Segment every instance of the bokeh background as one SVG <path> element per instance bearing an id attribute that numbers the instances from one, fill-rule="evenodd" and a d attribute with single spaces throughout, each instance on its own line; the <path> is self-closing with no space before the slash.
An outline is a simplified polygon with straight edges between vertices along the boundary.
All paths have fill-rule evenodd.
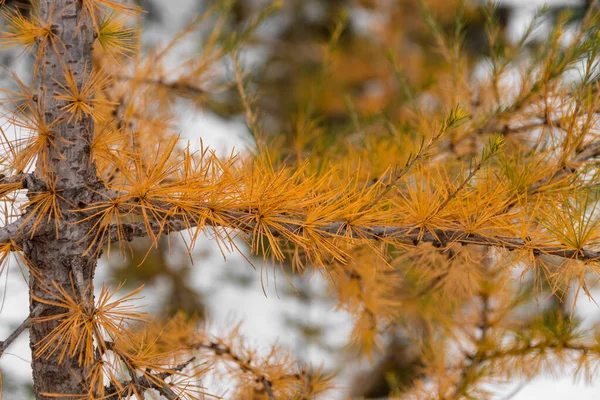
<path id="1" fill-rule="evenodd" d="M 255 101 L 269 138 L 285 156 L 301 156 L 311 143 L 304 143 L 301 149 L 292 139 L 293 133 L 303 129 L 317 132 L 308 138 L 323 143 L 353 133 L 353 112 L 366 122 L 396 113 L 405 93 L 391 82 L 403 78 L 415 93 L 432 84 L 439 70 L 442 56 L 434 51 L 428 25 L 422 16 L 418 0 L 283 0 L 283 8 L 264 21 L 248 43 L 241 57 L 244 69 L 251 78 L 249 89 L 259 93 Z M 101 261 L 95 280 L 114 286 L 123 281 L 132 289 L 144 284 L 145 308 L 156 315 L 169 315 L 178 310 L 207 319 L 216 330 L 242 321 L 241 332 L 252 342 L 266 349 L 275 341 L 291 350 L 298 360 L 323 366 L 338 375 L 337 388 L 329 397 L 336 399 L 349 397 L 383 398 L 389 389 L 387 378 L 391 374 L 409 383 L 418 365 L 418 355 L 399 337 L 392 337 L 371 363 L 357 358 L 355 352 L 346 347 L 352 323 L 345 311 L 336 309 L 322 276 L 293 278 L 294 291 L 284 277 L 266 273 L 259 259 L 252 259 L 253 268 L 242 255 L 234 252 L 224 257 L 209 237 L 200 240 L 189 258 L 184 235 L 163 242 L 144 259 L 148 245 L 142 241 L 134 243 L 135 255 L 125 261 L 115 253 Z M 197 148 L 200 141 L 223 154 L 236 151 L 252 151 L 255 143 L 246 126 L 243 109 L 233 87 L 224 85 L 215 91 L 208 81 L 206 92 L 192 93 L 178 105 L 177 130 Z M 144 49 L 167 42 L 197 15 L 221 0 L 137 0 L 144 9 L 142 43 Z M 551 9 L 546 24 L 533 35 L 541 41 L 552 25 L 554 16 L 567 9 L 582 16 L 590 1 L 571 1 L 505 0 L 498 3 L 497 12 L 505 41 L 517 41 L 538 8 L 546 3 Z M 600 399 L 600 387 L 573 383 L 569 378 L 540 377 L 531 382 L 515 382 L 495 389 L 498 399 Z M 28 313 L 26 271 L 14 261 L 0 283 L 0 337 L 5 337 Z M 23 335 L 0 361 L 4 399 L 31 399 L 28 338 Z M 485 66 L 486 43 L 480 2 L 466 1 L 465 47 L 471 64 Z M 223 29 L 239 30 L 269 4 L 261 0 L 237 0 Z M 26 82 L 31 60 L 17 51 L 0 51 L 0 88 L 9 85 L 9 71 L 14 70 Z M 434 16 L 449 33 L 452 29 L 458 5 L 457 0 L 426 0 Z M 171 62 L 176 65 L 179 57 L 201 52 L 207 31 L 200 31 L 186 37 L 171 56 Z M 584 298 L 578 302 L 576 313 L 592 325 L 598 320 L 599 308 Z M 336 26 L 341 27 L 337 50 L 331 60 L 324 60 L 322 48 L 330 42 Z M 394 76 L 388 67 L 389 48 L 395 49 L 405 77 Z M 322 75 L 323 62 L 346 66 L 325 80 Z M 213 79 L 224 81 L 234 73 L 226 64 Z M 315 129 L 307 118 L 309 114 L 319 116 L 319 128 Z M 27 1 L 8 1 L 27 12 Z M 312 110 L 302 109 L 303 104 L 311 104 Z M 0 123 L 6 129 L 6 122 L 0 114 Z"/>

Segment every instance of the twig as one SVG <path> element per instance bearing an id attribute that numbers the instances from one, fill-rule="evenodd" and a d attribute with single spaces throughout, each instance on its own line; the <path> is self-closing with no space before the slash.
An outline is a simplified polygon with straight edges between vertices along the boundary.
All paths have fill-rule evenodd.
<path id="1" fill-rule="evenodd" d="M 19 173 L 14 175 L 8 176 L 3 175 L 5 174 L 0 174 L 0 184 L 10 184 L 23 183 L 28 176 L 31 176 L 31 174 L 25 173 Z"/>
<path id="2" fill-rule="evenodd" d="M 128 387 L 133 386 L 144 391 L 150 389 L 156 390 L 168 400 L 179 400 L 180 398 L 166 383 L 161 385 L 152 380 L 162 381 L 180 372 L 195 360 L 197 357 L 192 357 L 187 361 L 178 365 L 167 372 L 165 372 L 154 374 L 149 374 L 139 377 L 137 377 L 130 381 L 123 382 L 119 385 L 112 384 L 105 388 L 105 395 L 102 399 L 109 400 L 116 400 L 122 398 L 120 397 L 121 391 L 117 388 L 122 387 Z"/>
<path id="3" fill-rule="evenodd" d="M 545 255 L 584 261 L 593 261 L 600 260 L 600 250 L 582 249 L 572 249 L 555 245 L 536 245 L 520 238 L 496 235 L 487 235 L 472 233 L 459 229 L 449 229 L 433 228 L 423 232 L 420 228 L 412 226 L 384 225 L 375 226 L 352 226 L 352 238 L 361 239 L 386 240 L 392 242 L 417 245 L 422 242 L 431 243 L 437 246 L 444 246 L 450 243 L 458 243 L 466 245 L 479 245 L 496 247 L 511 251 L 531 251 L 535 255 Z M 137 237 L 146 237 L 148 233 L 144 221 L 119 225 L 110 226 L 110 239 L 112 243 L 124 239 L 119 234 L 120 228 L 125 240 L 130 241 Z M 204 226 L 198 227 L 195 223 L 177 218 L 170 218 L 164 224 L 154 221 L 148 223 L 153 234 L 168 234 L 192 228 L 204 228 Z M 344 234 L 345 222 L 333 222 L 314 228 L 318 232 L 329 235 L 333 238 Z M 299 220 L 280 225 L 287 231 L 295 232 L 302 228 L 303 221 Z M 254 221 L 242 224 L 232 224 L 230 228 L 239 229 L 245 232 L 251 232 L 254 227 Z M 271 229 L 273 236 L 282 236 L 282 232 Z M 206 226 L 215 226 L 207 222 Z M 288 217 L 284 217 L 291 221 Z"/>
<path id="4" fill-rule="evenodd" d="M 523 382 L 521 383 L 509 393 L 500 399 L 501 400 L 510 400 L 512 399 L 527 386 L 527 382 Z"/>
<path id="5" fill-rule="evenodd" d="M 468 380 L 474 370 L 486 360 L 485 353 L 480 350 L 486 342 L 489 329 L 490 329 L 489 314 L 491 310 L 489 294 L 484 293 L 480 293 L 479 296 L 481 299 L 482 303 L 479 328 L 481 331 L 481 335 L 476 342 L 478 349 L 476 353 L 468 355 L 467 359 L 469 362 L 462 371 L 459 382 L 457 382 L 455 390 L 451 398 L 454 399 L 459 399 L 461 395 L 463 395 L 469 384 Z"/>
<path id="6" fill-rule="evenodd" d="M 35 219 L 23 216 L 0 228 L 0 243 L 13 243 L 16 245 L 20 245 L 24 241 L 32 238 L 32 234 L 31 232 L 34 225 Z M 44 234 L 43 227 L 39 227 L 34 234 L 39 235 Z"/>
<path id="7" fill-rule="evenodd" d="M 178 80 L 170 81 L 166 81 L 160 78 L 152 79 L 153 78 L 141 79 L 136 77 L 117 75 L 114 77 L 116 80 L 128 82 L 132 81 L 139 82 L 146 85 L 153 85 L 163 87 L 169 90 L 180 92 L 187 94 L 191 94 L 197 96 L 206 95 L 207 91 L 199 87 L 195 86 L 190 83 L 183 81 Z"/>
<path id="8" fill-rule="evenodd" d="M 261 383 L 269 400 L 277 400 L 273 391 L 273 382 L 265 375 L 261 373 L 251 366 L 249 362 L 244 362 L 238 355 L 234 354 L 230 347 L 223 344 L 210 341 L 212 342 L 201 342 L 190 345 L 192 348 L 209 350 L 215 354 L 220 356 L 224 355 L 234 363 L 237 364 L 242 371 L 251 373 L 254 377 L 256 383 Z"/>
<path id="9" fill-rule="evenodd" d="M 41 304 L 38 304 L 26 319 L 18 326 L 16 330 L 11 333 L 6 340 L 0 342 L 0 358 L 4 354 L 5 350 L 19 337 L 21 333 L 27 329 L 32 319 L 36 317 L 41 313 L 45 306 Z"/>
<path id="10" fill-rule="evenodd" d="M 573 164 L 580 164 L 584 162 L 597 157 L 600 156 L 600 141 L 595 141 L 590 143 L 582 149 L 577 152 L 575 157 L 568 163 Z M 554 180 L 555 181 L 565 176 L 573 173 L 577 171 L 577 168 L 573 167 L 565 166 L 549 178 L 541 180 L 533 184 L 530 189 L 528 193 L 534 193 L 546 184 Z"/>

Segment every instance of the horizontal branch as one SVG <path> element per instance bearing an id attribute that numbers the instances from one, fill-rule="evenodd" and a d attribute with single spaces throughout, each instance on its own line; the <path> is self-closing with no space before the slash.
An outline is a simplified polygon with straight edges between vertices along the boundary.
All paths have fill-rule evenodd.
<path id="1" fill-rule="evenodd" d="M 511 126 L 509 123 L 493 125 L 493 124 L 483 126 L 478 128 L 474 130 L 475 133 L 480 134 L 492 134 L 496 133 L 504 135 L 516 134 L 525 133 L 530 131 L 534 129 L 545 127 L 551 127 L 562 128 L 562 124 L 560 119 L 552 120 L 543 120 L 539 122 L 533 122 L 515 126 Z"/>
<path id="2" fill-rule="evenodd" d="M 422 232 L 418 227 L 393 225 L 385 226 L 352 226 L 351 230 L 347 230 L 347 222 L 341 221 L 311 228 L 315 231 L 332 237 L 337 236 L 352 237 L 358 239 L 370 239 L 402 242 L 416 245 L 420 242 L 428 242 L 438 246 L 444 246 L 450 243 L 455 243 L 481 245 L 502 248 L 510 251 L 519 250 L 531 251 L 535 255 L 546 255 L 583 261 L 600 260 L 600 250 L 568 248 L 560 245 L 534 244 L 521 238 L 471 233 L 458 229 L 432 229 Z M 109 242 L 117 242 L 121 240 L 131 241 L 135 238 L 170 233 L 197 227 L 193 219 L 189 217 L 186 221 L 175 217 L 170 217 L 163 224 L 153 220 L 147 223 L 139 222 L 112 225 L 109 229 Z M 255 229 L 256 223 L 251 215 L 237 210 L 226 213 L 234 223 L 223 227 L 236 229 L 249 233 Z M 600 141 L 594 141 L 577 151 L 570 163 L 579 164 L 600 156 Z M 304 222 L 300 220 L 295 221 L 286 216 L 281 215 L 277 220 L 288 220 L 287 224 L 277 224 L 287 232 L 270 229 L 273 236 L 282 236 L 286 233 L 297 233 L 302 231 Z M 552 177 L 535 182 L 530 188 L 530 193 L 536 192 L 547 183 L 560 178 L 576 171 L 577 167 L 565 167 L 555 173 Z M 508 206 L 507 210 L 516 205 L 516 201 Z M 207 219 L 206 224 L 210 226 L 215 226 Z M 112 192 L 109 197 L 119 197 Z M 243 220 L 251 222 L 239 223 Z"/>
<path id="3" fill-rule="evenodd" d="M 537 245 L 531 242 L 515 237 L 485 235 L 472 233 L 457 229 L 432 229 L 423 232 L 414 226 L 353 226 L 351 230 L 346 229 L 346 222 L 334 222 L 321 226 L 312 228 L 316 232 L 322 233 L 332 237 L 339 236 L 361 239 L 383 240 L 408 244 L 431 243 L 437 246 L 445 246 L 450 243 L 459 243 L 465 245 L 479 245 L 496 247 L 511 251 L 531 251 L 535 255 L 545 255 L 584 261 L 594 261 L 600 259 L 600 250 L 596 251 L 588 249 L 571 249 L 555 245 Z M 149 225 L 154 235 L 167 234 L 196 227 L 179 219 L 171 218 L 164 225 L 152 220 Z M 126 240 L 130 241 L 134 238 L 148 236 L 146 225 L 142 222 L 136 222 L 122 225 L 122 233 L 124 232 Z M 283 228 L 292 233 L 299 232 L 303 229 L 301 220 L 296 223 L 280 224 Z M 256 222 L 250 222 L 243 225 L 228 226 L 249 233 L 254 229 Z M 115 242 L 122 238 L 117 231 L 117 225 L 112 225 L 110 234 L 111 241 Z M 282 236 L 282 232 L 271 229 L 271 233 L 275 236 Z"/>
<path id="4" fill-rule="evenodd" d="M 461 374 L 461 380 L 456 385 L 456 389 L 451 399 L 460 399 L 469 382 L 468 379 L 474 376 L 481 376 L 474 371 L 479 368 L 490 368 L 489 364 L 497 362 L 507 362 L 502 359 L 511 358 L 529 358 L 533 354 L 537 353 L 538 355 L 553 359 L 558 352 L 563 352 L 578 353 L 584 355 L 586 362 L 582 363 L 579 367 L 590 368 L 595 363 L 589 360 L 597 360 L 600 355 L 600 347 L 595 343 L 588 345 L 561 341 L 559 338 L 547 338 L 537 343 L 531 342 L 512 348 L 487 351 L 479 349 L 476 353 L 468 354 L 465 360 L 465 365 L 459 367 L 463 371 Z M 486 346 L 484 342 L 483 348 L 489 348 L 489 344 Z M 594 358 L 589 356 L 594 355 Z"/>
<path id="5" fill-rule="evenodd" d="M 536 344 L 528 343 L 520 347 L 496 350 L 486 353 L 482 353 L 483 361 L 491 361 L 503 358 L 512 357 L 525 356 L 533 352 L 548 352 L 548 350 L 577 352 L 587 354 L 596 354 L 597 357 L 600 357 L 600 347 L 596 344 L 589 345 L 572 343 L 568 342 L 564 343 L 557 339 L 547 339 Z"/>

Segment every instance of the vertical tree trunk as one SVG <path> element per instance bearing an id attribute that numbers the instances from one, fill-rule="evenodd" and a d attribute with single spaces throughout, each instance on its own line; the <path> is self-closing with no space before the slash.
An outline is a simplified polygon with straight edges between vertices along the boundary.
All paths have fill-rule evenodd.
<path id="1" fill-rule="evenodd" d="M 52 45 L 48 45 L 42 60 L 37 60 L 38 70 L 37 82 L 39 86 L 37 93 L 41 107 L 40 114 L 47 124 L 62 119 L 53 128 L 53 139 L 46 149 L 47 157 L 38 157 L 35 175 L 40 183 L 30 185 L 29 192 L 49 187 L 54 182 L 59 195 L 62 216 L 56 230 L 55 221 L 43 221 L 50 225 L 39 229 L 42 234 L 24 244 L 24 252 L 34 269 L 39 272 L 39 280 L 32 275 L 30 281 L 30 311 L 34 310 L 39 303 L 32 297 L 48 298 L 47 288 L 54 282 L 83 301 L 92 301 L 92 297 L 82 300 L 82 293 L 73 293 L 71 279 L 91 290 L 97 257 L 93 255 L 83 255 L 90 242 L 86 238 L 91 223 L 74 223 L 80 215 L 72 210 L 82 206 L 91 200 L 92 192 L 88 189 L 97 187 L 98 181 L 95 168 L 91 161 L 89 145 L 93 136 L 93 120 L 88 116 L 68 122 L 70 115 L 63 115 L 65 103 L 54 98 L 57 92 L 63 91 L 59 85 L 67 86 L 65 79 L 65 68 L 71 69 L 80 89 L 83 77 L 92 71 L 92 50 L 95 34 L 89 15 L 83 12 L 81 0 L 39 0 L 40 13 L 43 20 L 52 21 L 52 30 L 57 38 Z M 85 368 L 78 364 L 77 358 L 67 358 L 60 364 L 56 355 L 50 356 L 36 356 L 37 344 L 59 324 L 55 321 L 36 323 L 30 328 L 30 340 L 34 385 L 37 399 L 51 399 L 46 394 L 79 394 L 86 393 L 84 384 Z M 46 307 L 41 316 L 55 315 L 66 311 L 59 307 Z"/>

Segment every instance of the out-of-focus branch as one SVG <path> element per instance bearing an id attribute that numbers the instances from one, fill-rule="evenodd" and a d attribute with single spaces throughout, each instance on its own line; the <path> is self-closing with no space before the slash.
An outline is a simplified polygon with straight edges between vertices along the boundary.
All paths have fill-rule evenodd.
<path id="1" fill-rule="evenodd" d="M 562 178 L 577 171 L 580 164 L 600 156 L 600 141 L 595 141 L 590 143 L 578 151 L 576 153 L 574 158 L 570 162 L 571 165 L 566 165 L 554 174 L 551 178 L 539 181 L 532 185 L 530 192 L 534 192 L 548 182 Z"/>
<path id="2" fill-rule="evenodd" d="M 148 85 L 160 87 L 176 92 L 181 93 L 187 96 L 191 95 L 198 96 L 202 96 L 207 94 L 207 91 L 201 88 L 183 80 L 178 80 L 168 81 L 161 79 L 151 79 L 153 78 L 143 79 L 135 78 L 127 76 L 118 76 L 118 75 L 114 77 L 117 80 L 126 82 L 131 81 L 139 82 L 145 85 Z"/>
<path id="3" fill-rule="evenodd" d="M 495 125 L 491 124 L 485 125 L 479 128 L 475 129 L 474 133 L 481 134 L 494 134 L 496 133 L 504 135 L 516 134 L 525 133 L 535 129 L 547 127 L 552 127 L 561 128 L 562 124 L 561 120 L 558 119 L 554 120 L 544 120 L 540 122 L 533 122 L 520 125 L 516 126 L 512 126 L 508 123 Z"/>
<path id="4" fill-rule="evenodd" d="M 485 361 L 484 353 L 478 350 L 475 354 L 469 354 L 467 357 L 467 361 L 468 365 L 464 368 L 456 385 L 455 391 L 452 396 L 452 399 L 460 399 L 469 385 L 469 377 L 472 376 L 472 371 L 479 367 L 480 364 Z M 482 347 L 486 342 L 489 329 L 491 328 L 490 323 L 490 309 L 491 307 L 489 295 L 485 293 L 480 293 L 479 297 L 482 303 L 479 325 L 478 328 L 482 331 L 477 342 L 478 347 Z"/>
<path id="5" fill-rule="evenodd" d="M 181 398 L 166 384 L 159 384 L 156 382 L 160 382 L 180 372 L 193 362 L 197 358 L 193 357 L 187 361 L 176 366 L 169 371 L 155 374 L 150 374 L 135 378 L 134 380 L 123 382 L 118 386 L 113 384 L 105 388 L 105 395 L 102 399 L 109 400 L 116 400 L 121 399 L 122 391 L 118 387 L 126 388 L 134 386 L 138 390 L 144 391 L 151 389 L 157 390 L 164 397 L 169 400 L 177 400 Z"/>
<path id="6" fill-rule="evenodd" d="M 256 383 L 262 384 L 262 388 L 267 396 L 269 400 L 277 400 L 273 392 L 273 382 L 266 376 L 252 366 L 247 362 L 243 360 L 237 355 L 234 353 L 230 347 L 220 343 L 210 341 L 208 342 L 201 342 L 190 345 L 192 348 L 208 350 L 219 356 L 224 356 L 230 361 L 238 365 L 241 370 L 245 372 L 248 372 L 253 375 Z"/>

